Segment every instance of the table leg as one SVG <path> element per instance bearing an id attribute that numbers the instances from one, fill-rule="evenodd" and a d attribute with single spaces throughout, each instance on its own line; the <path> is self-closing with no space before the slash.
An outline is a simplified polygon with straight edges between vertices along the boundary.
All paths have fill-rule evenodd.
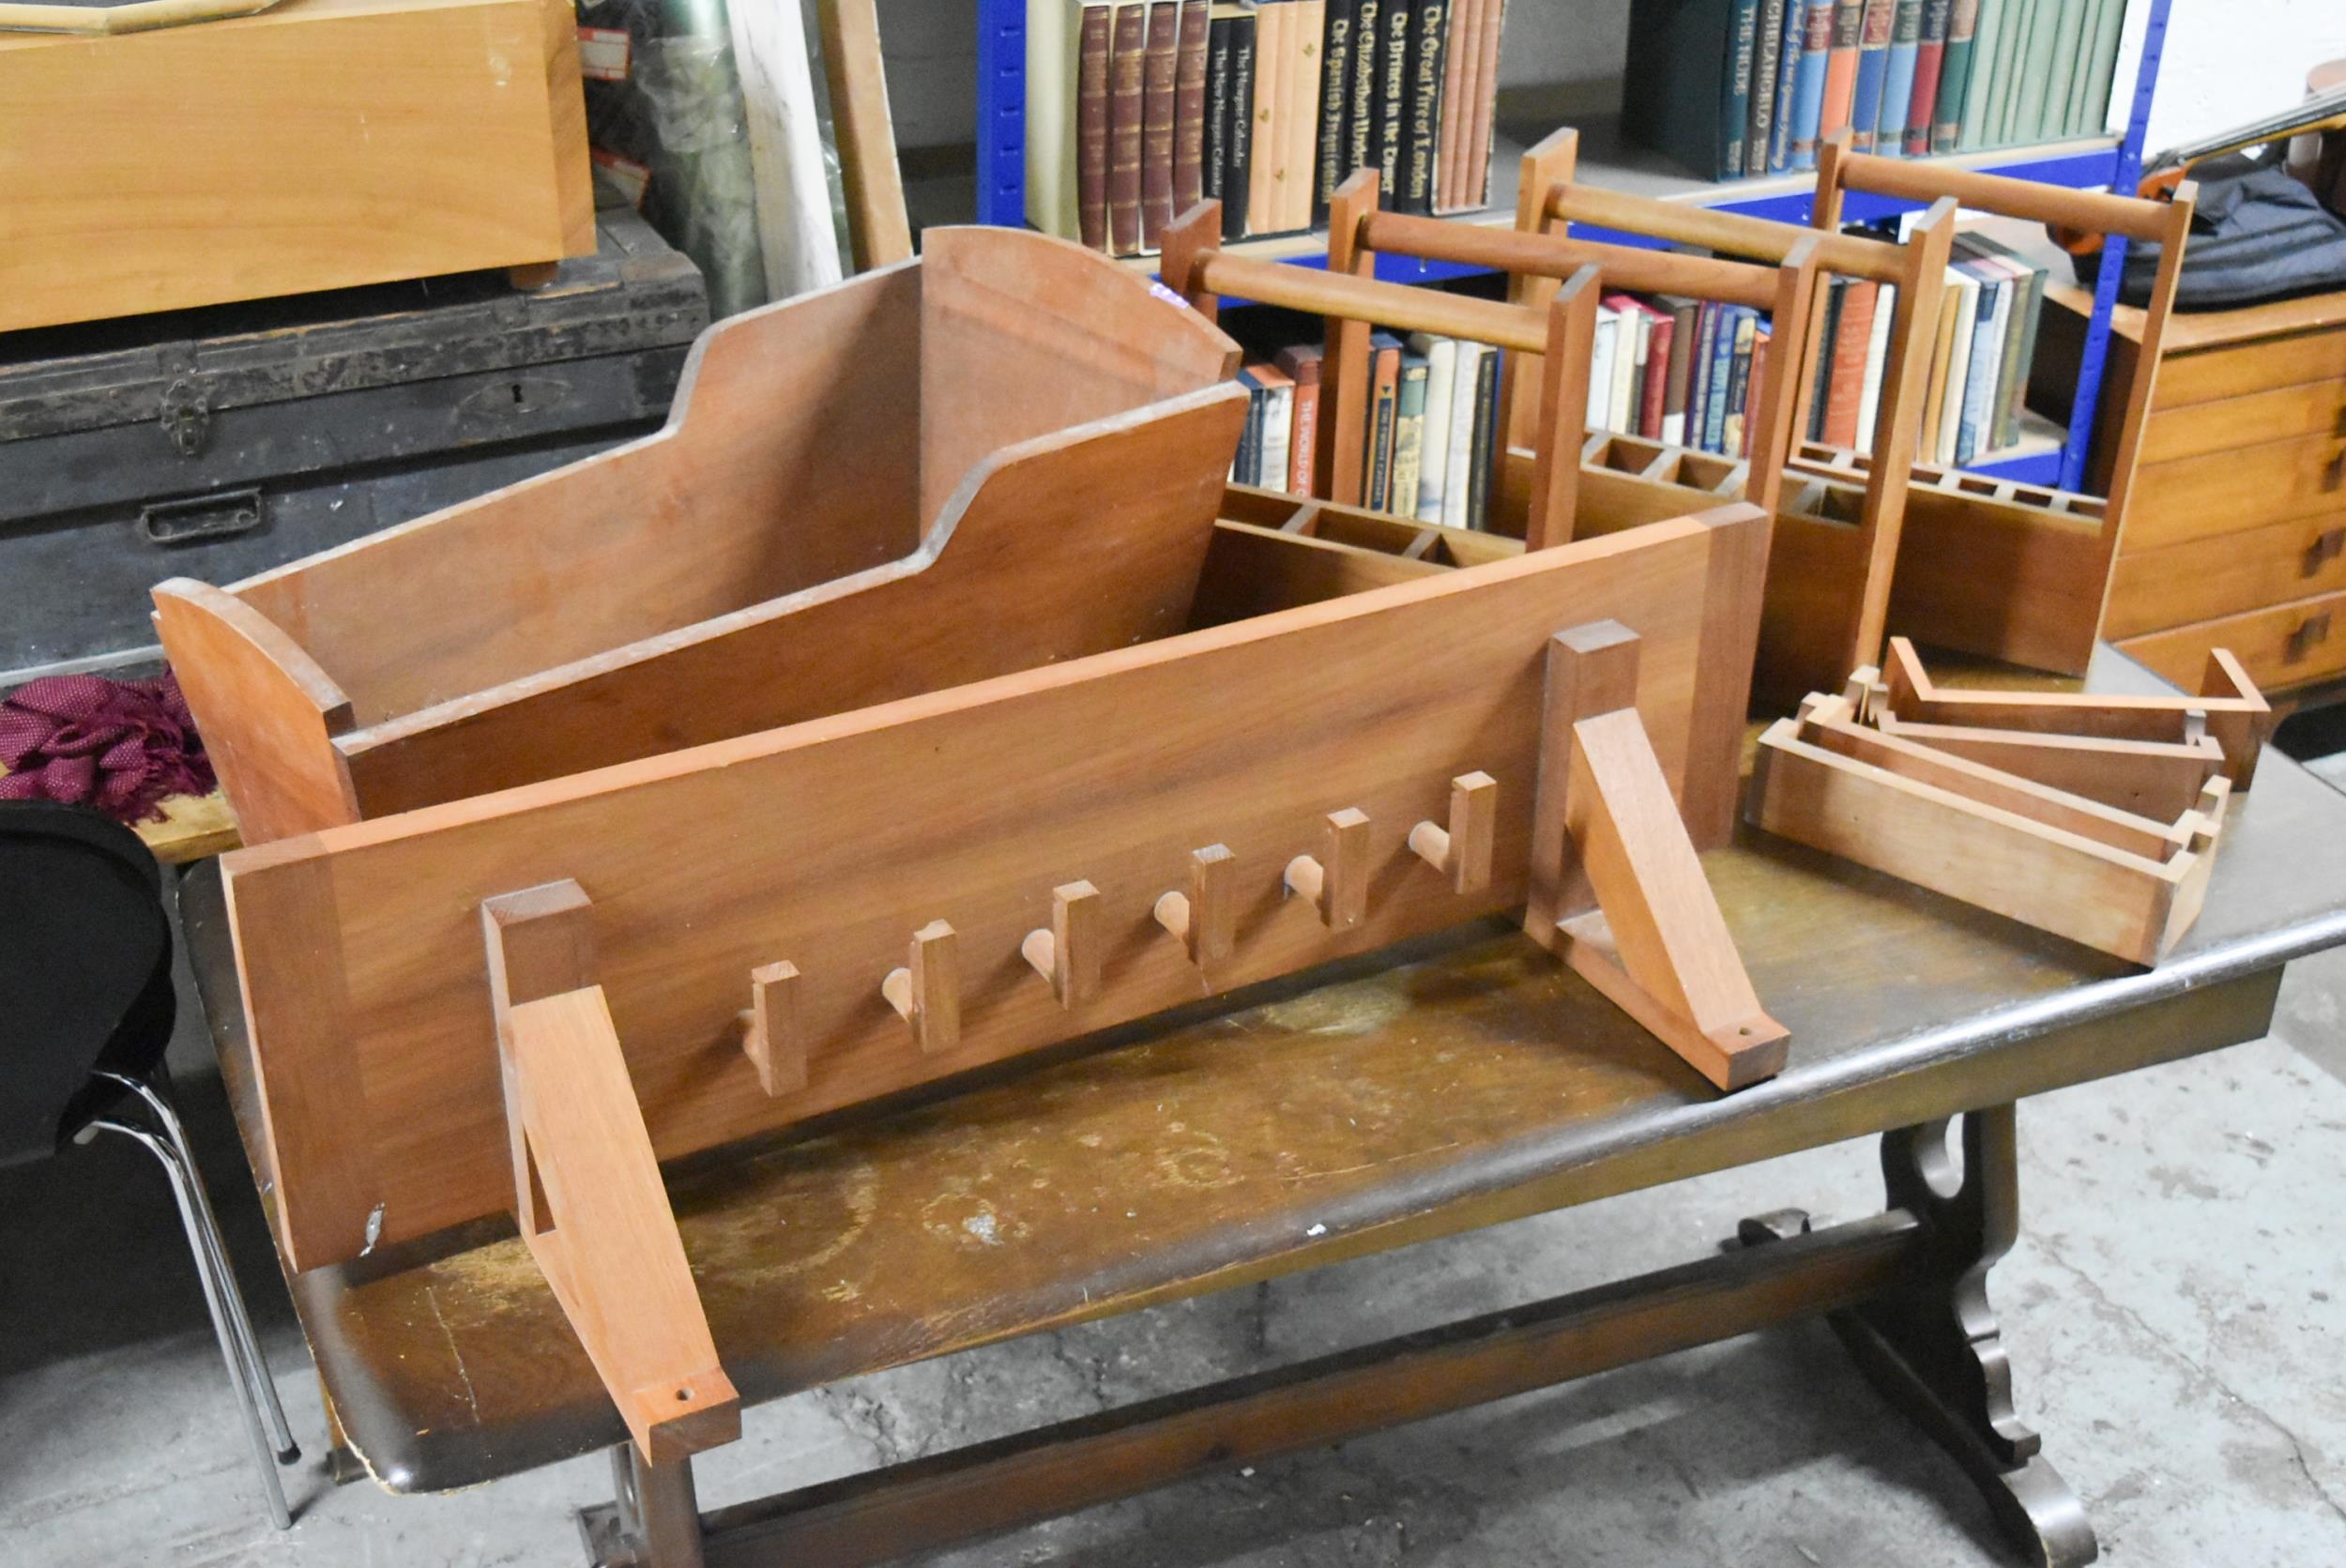
<path id="1" fill-rule="evenodd" d="M 611 1449 L 615 1502 L 583 1510 L 579 1516 L 592 1568 L 704 1568 L 703 1534 L 690 1457 L 659 1466 L 648 1462 L 632 1441 Z"/>
<path id="2" fill-rule="evenodd" d="M 2042 1454 L 2040 1436 L 2018 1420 L 2013 1407 L 2011 1369 L 1986 1290 L 1987 1274 L 2017 1240 L 2018 1209 L 2015 1107 L 2008 1104 L 1965 1114 L 1961 1120 L 1962 1160 L 1959 1171 L 1947 1148 L 1948 1119 L 1884 1134 L 1881 1150 L 1889 1207 L 1922 1218 L 1927 1238 L 1919 1265 L 1904 1283 L 1864 1304 L 1829 1314 L 1829 1321 L 1867 1378 L 1959 1462 L 1984 1495 L 2003 1530 L 2042 1568 L 2078 1568 L 2097 1559 L 2098 1545 L 2079 1500 Z M 1806 1216 L 1788 1211 L 1744 1221 L 1741 1237 L 1748 1243 L 1806 1231 Z"/>

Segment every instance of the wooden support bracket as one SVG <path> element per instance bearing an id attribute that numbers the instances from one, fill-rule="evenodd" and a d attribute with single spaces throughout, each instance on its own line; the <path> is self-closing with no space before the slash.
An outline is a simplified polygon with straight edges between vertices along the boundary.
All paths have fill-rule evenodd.
<path id="1" fill-rule="evenodd" d="M 1227 956 L 1233 949 L 1237 899 L 1235 857 L 1226 845 L 1215 844 L 1191 853 L 1188 891 L 1171 890 L 1160 896 L 1153 907 L 1154 918 L 1167 932 L 1181 940 L 1192 963 L 1200 967 Z"/>
<path id="2" fill-rule="evenodd" d="M 1074 1010 L 1098 995 L 1101 971 L 1101 899 L 1098 890 L 1086 879 L 1054 889 L 1052 925 L 1029 932 L 1021 943 L 1021 954 L 1051 985 L 1063 1008 Z"/>
<path id="3" fill-rule="evenodd" d="M 1358 809 L 1347 808 L 1329 814 L 1326 819 L 1327 847 L 1323 858 L 1306 855 L 1294 858 L 1286 868 L 1284 881 L 1288 891 L 1312 902 L 1325 926 L 1338 931 L 1358 925 L 1365 915 L 1369 818 Z"/>
<path id="4" fill-rule="evenodd" d="M 1497 783 L 1489 774 L 1477 771 L 1453 779 L 1447 827 L 1426 820 L 1415 824 L 1407 839 L 1409 848 L 1435 869 L 1451 877 L 1454 891 L 1463 895 L 1478 891 L 1489 885 L 1497 820 Z"/>
<path id="5" fill-rule="evenodd" d="M 718 1359 L 602 987 L 596 981 L 590 902 L 575 881 L 563 881 L 483 900 L 480 910 L 514 1175 L 514 1210 L 521 1233 L 642 1452 L 658 1465 L 735 1439 L 740 1433 L 739 1400 Z"/>
<path id="6" fill-rule="evenodd" d="M 1619 622 L 1600 622 L 1558 633 L 1549 646 L 1526 929 L 1716 1086 L 1731 1091 L 1775 1074 L 1786 1060 L 1789 1032 L 1761 1010 L 1635 705 L 1638 639 Z M 1586 904 L 1592 895 L 1601 917 L 1564 921 L 1559 917 Z"/>
<path id="7" fill-rule="evenodd" d="M 907 965 L 891 970 L 882 980 L 881 992 L 891 1007 L 912 1027 L 923 1054 L 937 1054 L 956 1048 L 960 1038 L 959 976 L 956 934 L 950 922 L 935 920 L 913 934 L 909 945 Z"/>

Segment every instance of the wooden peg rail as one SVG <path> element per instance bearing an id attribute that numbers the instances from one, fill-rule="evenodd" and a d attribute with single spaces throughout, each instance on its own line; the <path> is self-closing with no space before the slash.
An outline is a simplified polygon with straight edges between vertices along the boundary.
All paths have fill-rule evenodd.
<path id="1" fill-rule="evenodd" d="M 1707 847 L 1729 831 L 1769 522 L 1756 508 L 1728 506 L 1610 536 L 1500 558 L 734 741 L 241 850 L 225 865 L 288 1254 L 297 1269 L 322 1267 L 517 1206 L 518 1179 L 485 1000 L 481 903 L 572 876 L 594 891 L 615 1026 L 564 1012 L 564 1048 L 585 1040 L 641 1098 L 633 1176 L 640 1199 L 657 1196 L 650 1161 L 681 1158 L 1223 994 L 1524 907 L 1531 880 L 1546 647 L 1557 630 L 1610 616 L 1641 632 L 1644 653 L 1629 695 L 1665 780 L 1660 806 Z M 539 1131 L 534 1156 L 564 1242 L 562 1170 L 576 1168 L 561 1130 Z M 677 822 L 720 848 L 680 857 Z M 521 1032 L 522 1088 L 542 1053 Z M 1441 828 L 1448 844 L 1407 843 L 1421 821 Z M 1488 877 L 1480 871 L 1483 812 L 1490 814 Z"/>
<path id="2" fill-rule="evenodd" d="M 716 1354 L 597 970 L 590 904 L 576 881 L 565 881 L 489 898 L 480 906 L 510 1152 L 512 1207 L 518 1228 L 641 1450 L 654 1463 L 667 1463 L 739 1437 L 739 1400 Z"/>

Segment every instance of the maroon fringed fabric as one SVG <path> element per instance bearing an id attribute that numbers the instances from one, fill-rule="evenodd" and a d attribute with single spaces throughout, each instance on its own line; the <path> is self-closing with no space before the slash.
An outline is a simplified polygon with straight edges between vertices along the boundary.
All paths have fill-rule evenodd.
<path id="1" fill-rule="evenodd" d="M 0 799 L 31 799 L 89 805 L 126 824 L 160 818 L 159 802 L 171 795 L 209 793 L 216 778 L 175 677 L 168 673 L 153 681 L 116 681 L 90 674 L 45 677 L 18 688 L 0 704 Z"/>

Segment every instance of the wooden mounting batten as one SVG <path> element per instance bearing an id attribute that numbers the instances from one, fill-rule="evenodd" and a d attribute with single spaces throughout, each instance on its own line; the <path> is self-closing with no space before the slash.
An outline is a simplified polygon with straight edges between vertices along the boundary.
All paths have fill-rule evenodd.
<path id="1" fill-rule="evenodd" d="M 1910 639 L 1893 637 L 1883 673 L 1882 712 L 1905 722 L 1974 726 L 2186 745 L 2203 729 L 2223 748 L 2222 772 L 2236 791 L 2249 789 L 2261 750 L 2278 721 L 2245 669 L 2228 648 L 2212 649 L 2198 695 L 2131 696 L 2077 693 L 1949 690 L 1933 683 Z"/>
<path id="2" fill-rule="evenodd" d="M 1559 632 L 1548 645 L 1526 930 L 1721 1089 L 1738 1089 L 1776 1073 L 1786 1060 L 1789 1032 L 1764 1012 L 1755 994 L 1637 708 L 1638 637 L 1618 622 L 1603 621 Z M 1599 915 L 1560 924 L 1557 912 L 1584 906 L 1592 892 Z"/>
<path id="3" fill-rule="evenodd" d="M 740 1436 L 740 1401 L 718 1360 L 602 987 L 597 982 L 589 901 L 576 881 L 562 881 L 483 900 L 480 908 L 514 1175 L 514 1214 L 521 1233 L 642 1452 L 655 1464 L 667 1463 Z"/>

